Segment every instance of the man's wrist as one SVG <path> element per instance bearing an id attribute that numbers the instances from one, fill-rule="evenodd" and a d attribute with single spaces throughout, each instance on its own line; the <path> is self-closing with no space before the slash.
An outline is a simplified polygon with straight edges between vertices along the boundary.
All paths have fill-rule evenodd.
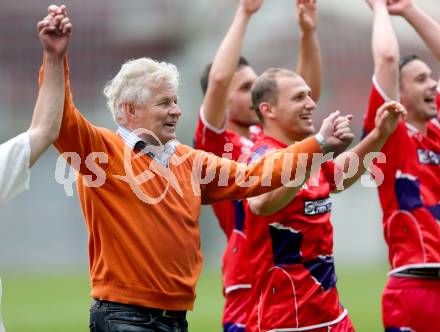
<path id="1" fill-rule="evenodd" d="M 236 15 L 237 17 L 241 17 L 241 18 L 249 20 L 252 15 L 252 13 L 251 13 L 244 8 L 240 6 L 237 10 Z"/>
<path id="2" fill-rule="evenodd" d="M 325 153 L 329 152 L 329 146 L 326 141 L 324 137 L 321 133 L 318 132 L 314 137 L 318 142 L 322 151 Z"/>
<path id="3" fill-rule="evenodd" d="M 401 16 L 408 21 L 412 21 L 411 20 L 413 16 L 415 12 L 416 13 L 418 9 L 414 4 L 410 4 L 408 7 L 403 10 Z"/>
<path id="4" fill-rule="evenodd" d="M 46 61 L 58 63 L 58 62 L 62 62 L 64 57 L 64 53 L 63 55 L 52 53 L 50 53 L 46 51 L 44 51 L 44 57 Z"/>
<path id="5" fill-rule="evenodd" d="M 315 36 L 316 34 L 317 27 L 313 27 L 315 28 L 303 29 L 301 29 L 300 32 L 300 37 L 305 39 L 306 38 L 310 38 Z"/>

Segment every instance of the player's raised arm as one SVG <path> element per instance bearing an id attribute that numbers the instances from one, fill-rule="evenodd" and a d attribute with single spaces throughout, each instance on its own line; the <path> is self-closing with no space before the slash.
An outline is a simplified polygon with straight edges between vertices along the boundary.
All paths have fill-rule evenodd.
<path id="1" fill-rule="evenodd" d="M 66 12 L 65 6 L 62 6 L 59 14 L 55 15 L 50 14 L 37 24 L 37 29 L 39 37 L 44 53 L 44 58 L 45 74 L 40 89 L 33 116 L 31 125 L 28 131 L 30 137 L 31 149 L 31 154 L 30 165 L 32 166 L 41 155 L 58 137 L 62 118 L 64 99 L 64 77 L 63 60 L 68 46 L 72 26 Z"/>
<path id="2" fill-rule="evenodd" d="M 367 0 L 367 2 L 374 12 L 374 17 L 372 37 L 372 50 L 374 62 L 374 76 L 379 87 L 384 95 L 391 100 L 398 100 L 399 93 L 399 70 L 398 66 L 399 60 L 399 46 L 390 18 L 387 7 L 387 0 Z"/>
<path id="3" fill-rule="evenodd" d="M 321 52 L 318 37 L 316 32 L 318 16 L 317 11 L 317 5 L 316 0 L 296 0 L 296 16 L 300 31 L 300 48 L 297 69 L 297 73 L 302 76 L 311 89 L 311 95 L 314 101 L 318 101 L 321 91 L 322 71 Z"/>
<path id="4" fill-rule="evenodd" d="M 440 61 L 440 24 L 437 22 L 426 13 L 414 4 L 412 0 L 389 0 L 387 8 L 390 14 L 402 16 L 409 23 L 410 23 L 434 54 L 438 61 Z"/>
<path id="5" fill-rule="evenodd" d="M 230 85 L 234 74 L 237 69 L 239 61 L 241 49 L 245 33 L 251 16 L 261 7 L 263 0 L 241 0 L 235 15 L 234 19 L 215 56 L 208 79 L 208 84 L 204 100 L 204 116 L 209 125 L 215 128 L 220 129 L 224 127 L 226 118 L 227 99 L 228 91 Z"/>
<path id="6" fill-rule="evenodd" d="M 371 153 L 380 151 L 390 135 L 394 132 L 400 119 L 406 116 L 407 112 L 402 105 L 394 101 L 383 104 L 377 111 L 375 121 L 375 128 L 363 139 L 354 147 L 348 151 L 341 154 L 335 158 L 335 162 L 336 170 L 340 172 L 353 174 L 353 176 L 343 179 L 336 175 L 334 179 L 339 178 L 340 183 L 336 183 L 336 191 L 340 191 L 346 189 L 356 182 L 365 172 L 370 165 L 364 161 L 367 155 Z M 348 121 L 345 119 L 336 124 L 336 133 L 341 134 L 346 131 L 344 121 Z M 354 174 L 349 169 L 350 165 L 357 165 Z M 356 158 L 358 162 L 352 163 L 350 158 Z M 369 159 L 371 164 L 372 159 Z"/>
<path id="7" fill-rule="evenodd" d="M 248 199 L 249 205 L 251 210 L 255 215 L 266 216 L 276 213 L 288 205 L 292 201 L 296 194 L 309 177 L 312 169 L 312 165 L 308 165 L 308 167 L 302 166 L 306 172 L 301 179 L 302 181 L 295 180 L 295 186 L 292 182 L 287 186 L 280 188 L 253 198 Z M 334 112 L 325 119 L 317 136 L 324 138 L 323 153 L 333 152 L 337 154 L 344 150 L 349 146 L 355 136 L 352 134 L 349 121 L 342 121 L 346 118 L 341 116 L 340 117 L 339 112 Z M 336 125 L 342 122 L 342 125 Z"/>

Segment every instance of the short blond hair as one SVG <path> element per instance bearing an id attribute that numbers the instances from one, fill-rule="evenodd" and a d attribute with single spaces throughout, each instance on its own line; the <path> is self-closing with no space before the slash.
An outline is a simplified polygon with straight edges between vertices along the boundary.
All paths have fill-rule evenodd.
<path id="1" fill-rule="evenodd" d="M 153 90 L 161 87 L 170 88 L 177 91 L 179 83 L 179 73 L 176 67 L 172 64 L 164 62 L 159 62 L 146 57 L 125 62 L 122 66 L 120 70 L 114 78 L 107 83 L 104 89 L 104 94 L 107 99 L 107 105 L 111 112 L 116 123 L 121 124 L 125 123 L 125 118 L 123 108 L 125 103 L 133 103 L 134 105 L 143 106 L 147 104 Z"/>

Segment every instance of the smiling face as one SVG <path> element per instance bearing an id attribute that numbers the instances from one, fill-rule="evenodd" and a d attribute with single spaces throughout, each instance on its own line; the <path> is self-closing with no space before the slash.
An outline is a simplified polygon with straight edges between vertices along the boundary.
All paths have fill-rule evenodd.
<path id="1" fill-rule="evenodd" d="M 181 114 L 181 110 L 177 104 L 178 98 L 175 90 L 170 88 L 156 88 L 158 89 L 153 89 L 146 105 L 144 106 L 134 106 L 130 105 L 125 108 L 129 108 L 127 112 L 127 129 L 132 130 L 141 129 L 146 129 L 154 133 L 159 138 L 160 143 L 164 144 L 169 141 L 176 138 L 176 128 L 177 122 Z M 143 135 L 141 135 L 143 139 L 153 144 L 157 145 L 159 143 L 147 133 Z"/>
<path id="2" fill-rule="evenodd" d="M 436 90 L 437 82 L 431 77 L 432 73 L 427 64 L 417 59 L 408 63 L 402 68 L 400 76 L 400 87 L 401 101 L 407 110 L 408 112 L 408 118 L 414 121 L 428 121 L 436 116 L 437 112 L 436 107 Z"/>
<path id="3" fill-rule="evenodd" d="M 312 119 L 312 114 L 316 109 L 316 105 L 310 95 L 311 90 L 304 80 L 299 76 L 282 76 L 277 79 L 277 83 L 278 97 L 276 102 L 271 107 L 272 111 L 268 119 L 280 128 L 285 136 L 295 141 L 302 140 L 315 132 Z"/>

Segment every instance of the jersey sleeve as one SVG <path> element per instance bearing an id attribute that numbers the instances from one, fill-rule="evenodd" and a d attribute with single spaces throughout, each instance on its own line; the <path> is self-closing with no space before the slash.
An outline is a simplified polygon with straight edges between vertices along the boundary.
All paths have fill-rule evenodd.
<path id="1" fill-rule="evenodd" d="M 336 174 L 337 169 L 334 160 L 324 162 L 321 167 L 322 173 L 329 184 L 330 186 L 330 191 L 335 191 L 337 188 L 336 183 L 335 181 L 337 177 Z"/>
<path id="2" fill-rule="evenodd" d="M 374 129 L 375 125 L 375 119 L 377 111 L 385 102 L 390 101 L 390 98 L 388 98 L 376 81 L 375 77 L 373 77 L 372 82 L 372 86 L 369 99 L 367 111 L 364 117 L 364 129 L 363 136 L 365 136 Z"/>
<path id="3" fill-rule="evenodd" d="M 222 156 L 222 155 L 225 150 L 225 144 L 228 142 L 226 138 L 226 133 L 225 128 L 219 129 L 215 128 L 208 123 L 204 115 L 204 110 L 203 105 L 200 110 L 194 138 L 194 148 L 197 149 L 212 153 L 218 156 Z"/>
<path id="4" fill-rule="evenodd" d="M 0 205 L 2 205 L 20 193 L 29 189 L 30 165 L 30 158 L 31 152 L 30 139 L 28 133 L 24 133 L 0 145 Z"/>

